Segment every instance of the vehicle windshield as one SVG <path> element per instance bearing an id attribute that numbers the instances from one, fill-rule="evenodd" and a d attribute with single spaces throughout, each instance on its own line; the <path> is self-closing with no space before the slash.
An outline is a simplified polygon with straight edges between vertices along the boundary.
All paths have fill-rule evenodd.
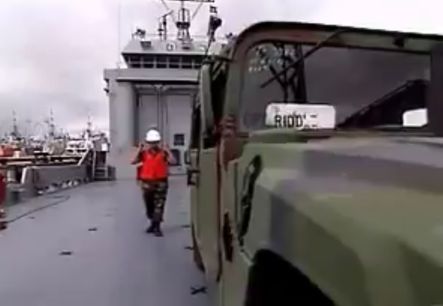
<path id="1" fill-rule="evenodd" d="M 403 114 L 407 111 L 425 107 L 426 90 L 430 79 L 430 55 L 424 54 L 368 49 L 323 46 L 302 60 L 296 61 L 314 47 L 310 45 L 290 44 L 274 41 L 257 45 L 249 50 L 244 67 L 241 100 L 240 120 L 242 130 L 251 131 L 268 128 L 266 116 L 266 108 L 273 103 L 324 104 L 334 106 L 336 113 L 336 127 L 344 129 L 355 129 L 375 128 L 383 126 L 402 126 Z"/>

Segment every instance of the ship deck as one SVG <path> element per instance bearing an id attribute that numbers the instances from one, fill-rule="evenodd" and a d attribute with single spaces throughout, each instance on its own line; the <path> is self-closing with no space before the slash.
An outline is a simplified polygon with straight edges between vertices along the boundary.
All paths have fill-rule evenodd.
<path id="1" fill-rule="evenodd" d="M 8 209 L 8 219 L 13 221 L 5 231 L 0 232 L 0 305 L 5 306 L 72 306 L 84 305 L 105 306 L 133 306 L 144 305 L 167 306 L 182 305 L 203 306 L 208 304 L 206 295 L 191 295 L 191 286 L 200 286 L 204 283 L 203 276 L 193 265 L 191 251 L 184 249 L 191 244 L 190 229 L 185 226 L 189 223 L 188 191 L 183 177 L 172 177 L 166 210 L 163 239 L 145 233 L 146 223 L 140 192 L 133 179 L 121 179 L 114 182 L 94 183 L 33 199 Z"/>

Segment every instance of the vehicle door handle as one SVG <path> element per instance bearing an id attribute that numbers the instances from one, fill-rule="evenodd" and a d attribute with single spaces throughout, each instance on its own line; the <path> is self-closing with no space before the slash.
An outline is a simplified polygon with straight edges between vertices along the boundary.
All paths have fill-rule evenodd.
<path id="1" fill-rule="evenodd" d="M 240 213 L 239 236 L 239 241 L 240 245 L 243 245 L 243 238 L 246 234 L 248 230 L 251 216 L 252 208 L 252 202 L 255 188 L 255 184 L 262 170 L 263 166 L 261 157 L 257 155 L 252 160 L 249 164 L 244 174 L 243 182 L 243 186 L 240 201 Z"/>

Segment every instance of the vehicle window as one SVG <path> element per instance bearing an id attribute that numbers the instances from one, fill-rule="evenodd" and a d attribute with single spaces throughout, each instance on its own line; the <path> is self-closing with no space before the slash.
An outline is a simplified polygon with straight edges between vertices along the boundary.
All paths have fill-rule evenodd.
<path id="1" fill-rule="evenodd" d="M 402 127 L 403 115 L 406 111 L 425 107 L 426 92 L 430 78 L 430 56 L 425 54 L 417 54 L 379 50 L 341 48 L 337 47 L 322 47 L 297 65 L 276 78 L 277 74 L 293 63 L 312 46 L 270 42 L 255 46 L 249 50 L 243 73 L 240 116 L 240 128 L 249 131 L 267 128 L 266 121 L 266 108 L 273 103 L 321 104 L 334 106 L 336 113 L 336 123 L 339 128 L 347 129 L 354 128 L 370 128 L 389 125 Z"/>

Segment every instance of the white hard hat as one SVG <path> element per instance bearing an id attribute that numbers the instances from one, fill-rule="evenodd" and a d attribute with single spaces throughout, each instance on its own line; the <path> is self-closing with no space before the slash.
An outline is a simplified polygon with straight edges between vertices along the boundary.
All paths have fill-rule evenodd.
<path id="1" fill-rule="evenodd" d="M 159 132 L 156 130 L 149 130 L 146 134 L 145 140 L 148 142 L 159 142 L 161 140 L 161 136 Z"/>

